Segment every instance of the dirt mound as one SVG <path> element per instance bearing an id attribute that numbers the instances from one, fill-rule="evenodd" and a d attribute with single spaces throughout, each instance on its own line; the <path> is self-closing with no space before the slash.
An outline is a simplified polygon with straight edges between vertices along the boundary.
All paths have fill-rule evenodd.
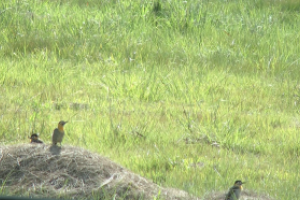
<path id="1" fill-rule="evenodd" d="M 133 173 L 108 159 L 99 155 L 80 148 L 68 146 L 59 147 L 39 144 L 24 144 L 15 146 L 4 146 L 0 147 L 0 186 L 4 186 L 4 194 L 37 197 L 63 198 L 72 199 L 154 199 L 155 197 L 161 199 L 172 199 L 177 200 L 190 199 L 188 200 L 196 199 L 184 191 L 170 188 L 163 188 L 144 178 L 138 175 Z"/>

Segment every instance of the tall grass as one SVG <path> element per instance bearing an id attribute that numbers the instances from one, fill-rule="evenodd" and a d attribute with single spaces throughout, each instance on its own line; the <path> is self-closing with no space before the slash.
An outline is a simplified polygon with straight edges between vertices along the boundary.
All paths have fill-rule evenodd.
<path id="1" fill-rule="evenodd" d="M 299 110 L 300 99 L 299 70 L 299 14 L 297 9 L 300 4 L 296 1 L 245 1 L 241 0 L 225 1 L 149 1 L 73 0 L 47 1 L 3 0 L 0 5 L 1 36 L 0 41 L 0 99 L 0 139 L 2 144 L 25 143 L 31 131 L 39 132 L 43 141 L 50 142 L 51 133 L 60 119 L 71 120 L 65 127 L 67 134 L 63 143 L 81 146 L 106 156 L 161 185 L 181 188 L 199 197 L 212 191 L 225 190 L 237 179 L 247 180 L 246 188 L 269 194 L 278 199 L 297 199 L 299 195 L 299 129 L 300 125 Z"/>

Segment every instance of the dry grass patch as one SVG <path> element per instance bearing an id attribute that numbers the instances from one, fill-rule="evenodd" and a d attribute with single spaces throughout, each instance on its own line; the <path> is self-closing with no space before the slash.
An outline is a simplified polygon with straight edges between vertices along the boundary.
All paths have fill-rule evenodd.
<path id="1" fill-rule="evenodd" d="M 152 199 L 156 198 L 163 199 L 196 199 L 185 192 L 177 189 L 161 187 L 149 180 L 137 175 L 108 159 L 99 155 L 80 148 L 68 146 L 59 147 L 55 146 L 31 144 L 25 144 L 14 146 L 4 146 L 0 147 L 0 183 L 5 194 L 24 195 L 32 197 L 47 197 L 56 198 L 79 199 Z"/>

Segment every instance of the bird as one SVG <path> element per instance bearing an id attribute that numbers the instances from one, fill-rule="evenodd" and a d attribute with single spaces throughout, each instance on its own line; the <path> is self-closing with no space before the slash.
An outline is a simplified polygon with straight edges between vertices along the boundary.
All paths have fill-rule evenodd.
<path id="1" fill-rule="evenodd" d="M 34 133 L 33 133 L 29 139 L 30 139 L 30 143 L 43 143 L 43 141 L 39 140 L 38 137 L 39 137 L 38 134 Z"/>
<path id="2" fill-rule="evenodd" d="M 231 187 L 228 192 L 225 198 L 225 200 L 238 200 L 240 197 L 242 189 L 243 189 L 242 184 L 246 183 L 244 182 L 243 182 L 240 180 L 236 180 L 234 184 L 235 185 Z"/>
<path id="3" fill-rule="evenodd" d="M 52 141 L 53 145 L 57 145 L 57 142 L 58 144 L 59 142 L 61 147 L 61 143 L 64 136 L 65 132 L 64 131 L 64 127 L 63 129 L 64 125 L 68 122 L 66 121 L 60 121 L 58 124 L 58 128 L 54 129 L 52 137 Z"/>

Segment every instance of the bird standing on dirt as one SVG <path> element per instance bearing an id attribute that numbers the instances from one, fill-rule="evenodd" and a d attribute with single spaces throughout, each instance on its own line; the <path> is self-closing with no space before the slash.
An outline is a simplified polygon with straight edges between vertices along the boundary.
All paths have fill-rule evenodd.
<path id="1" fill-rule="evenodd" d="M 33 133 L 29 139 L 30 139 L 30 143 L 43 143 L 43 141 L 39 140 L 38 137 L 39 137 L 38 134 L 34 133 Z"/>
<path id="2" fill-rule="evenodd" d="M 234 186 L 230 188 L 230 189 L 225 198 L 225 200 L 238 200 L 240 197 L 242 188 L 242 184 L 246 183 L 239 180 L 237 180 L 236 182 L 235 180 Z"/>
<path id="3" fill-rule="evenodd" d="M 54 129 L 52 139 L 53 145 L 57 145 L 57 143 L 60 143 L 60 146 L 65 133 L 64 132 L 64 128 L 63 130 L 64 125 L 68 122 L 66 121 L 60 121 L 58 124 L 58 128 Z"/>

